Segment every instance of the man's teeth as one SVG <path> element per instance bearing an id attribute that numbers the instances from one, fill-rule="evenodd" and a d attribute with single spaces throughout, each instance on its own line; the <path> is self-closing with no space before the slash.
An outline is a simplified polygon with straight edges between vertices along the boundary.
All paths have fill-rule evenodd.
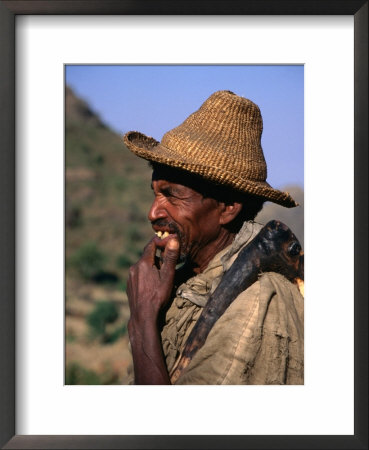
<path id="1" fill-rule="evenodd" d="M 155 233 L 159 238 L 164 239 L 169 236 L 169 232 L 165 231 L 163 234 L 161 231 L 159 231 Z"/>

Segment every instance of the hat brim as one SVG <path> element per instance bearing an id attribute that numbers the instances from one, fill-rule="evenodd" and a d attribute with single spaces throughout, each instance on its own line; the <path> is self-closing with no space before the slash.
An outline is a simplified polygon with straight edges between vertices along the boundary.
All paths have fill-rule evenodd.
<path id="1" fill-rule="evenodd" d="M 128 149 L 138 156 L 146 160 L 166 165 L 172 167 L 184 170 L 202 177 L 217 184 L 231 187 L 241 192 L 255 195 L 262 198 L 266 201 L 270 201 L 288 208 L 294 207 L 298 205 L 288 192 L 284 192 L 273 188 L 266 182 L 257 182 L 241 178 L 234 174 L 217 167 L 207 164 L 206 165 L 187 160 L 183 156 L 172 150 L 167 148 L 153 138 L 136 131 L 132 131 L 127 133 L 123 136 L 123 140 Z"/>

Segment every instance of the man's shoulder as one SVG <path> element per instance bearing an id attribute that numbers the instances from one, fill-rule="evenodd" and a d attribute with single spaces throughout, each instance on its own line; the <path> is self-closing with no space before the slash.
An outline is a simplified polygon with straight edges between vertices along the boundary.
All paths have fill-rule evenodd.
<path id="1" fill-rule="evenodd" d="M 237 315 L 251 308 L 264 309 L 266 311 L 270 302 L 281 303 L 288 307 L 292 305 L 302 306 L 299 309 L 303 308 L 304 299 L 299 290 L 298 286 L 290 281 L 281 274 L 274 272 L 267 272 L 261 274 L 253 284 L 239 294 L 229 307 L 228 313 Z"/>

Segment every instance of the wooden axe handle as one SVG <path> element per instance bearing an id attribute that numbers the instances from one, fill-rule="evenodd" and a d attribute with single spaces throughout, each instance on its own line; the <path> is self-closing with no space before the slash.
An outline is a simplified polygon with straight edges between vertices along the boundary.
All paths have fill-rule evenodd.
<path id="1" fill-rule="evenodd" d="M 182 354 L 173 368 L 170 375 L 172 385 L 176 382 L 181 374 L 188 365 L 196 353 L 204 344 L 208 335 L 214 324 L 240 293 L 244 291 L 256 281 L 261 272 L 276 272 L 280 273 L 290 280 L 297 283 L 304 279 L 303 254 L 299 241 L 289 228 L 281 222 L 273 220 L 265 225 L 250 243 L 241 250 L 233 264 L 225 274 L 214 292 L 209 298 L 198 320 L 190 333 Z"/>

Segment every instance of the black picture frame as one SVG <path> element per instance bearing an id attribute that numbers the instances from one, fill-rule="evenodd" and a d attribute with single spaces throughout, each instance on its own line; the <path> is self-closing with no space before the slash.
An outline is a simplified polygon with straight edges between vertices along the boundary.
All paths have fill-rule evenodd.
<path id="1" fill-rule="evenodd" d="M 218 449 L 222 448 L 235 449 L 249 448 L 256 449 L 368 449 L 368 216 L 368 1 L 362 0 L 205 0 L 155 0 L 52 0 L 0 1 L 0 298 L 0 445 L 7 449 L 95 449 L 99 448 L 116 449 Z M 16 296 L 15 259 L 16 244 L 15 240 L 16 212 L 15 201 L 15 169 L 16 165 L 15 142 L 15 16 L 22 14 L 81 14 L 166 15 L 170 14 L 211 15 L 354 15 L 355 68 L 354 111 L 355 116 L 354 147 L 355 180 L 354 219 L 354 271 L 355 332 L 354 397 L 354 435 L 303 436 L 299 435 L 281 436 L 260 435 L 256 436 L 135 436 L 131 435 L 97 436 L 93 435 L 79 436 L 15 436 L 15 375 L 15 300 Z"/>

